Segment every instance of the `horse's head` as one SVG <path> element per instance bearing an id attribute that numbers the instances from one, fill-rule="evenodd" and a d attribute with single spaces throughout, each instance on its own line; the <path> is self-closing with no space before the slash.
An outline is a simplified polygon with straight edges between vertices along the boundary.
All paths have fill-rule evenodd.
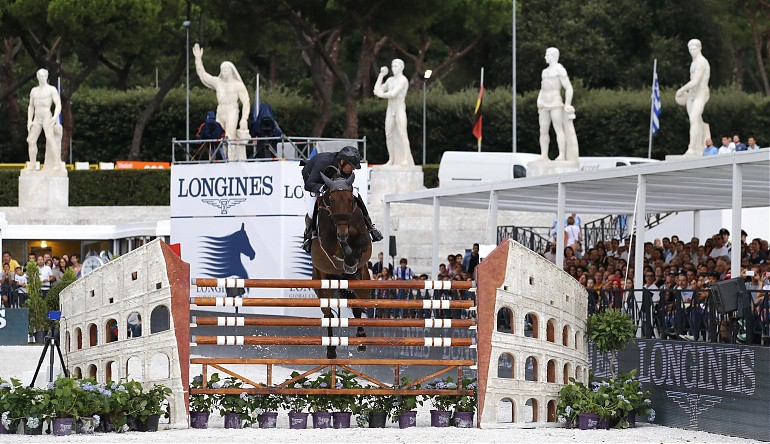
<path id="1" fill-rule="evenodd" d="M 242 228 L 235 234 L 238 238 L 238 245 L 242 247 L 241 253 L 247 256 L 252 261 L 255 257 L 255 252 L 251 245 L 249 238 L 245 229 L 245 225 L 246 224 L 242 223 Z"/>
<path id="2" fill-rule="evenodd" d="M 335 176 L 333 180 L 324 174 L 322 174 L 327 190 L 323 197 L 323 205 L 328 208 L 331 218 L 337 226 L 337 238 L 341 244 L 346 244 L 349 236 L 348 231 L 352 217 L 353 212 L 356 207 L 356 198 L 353 193 L 353 186 L 354 176 L 352 173 L 347 179 L 341 177 Z"/>

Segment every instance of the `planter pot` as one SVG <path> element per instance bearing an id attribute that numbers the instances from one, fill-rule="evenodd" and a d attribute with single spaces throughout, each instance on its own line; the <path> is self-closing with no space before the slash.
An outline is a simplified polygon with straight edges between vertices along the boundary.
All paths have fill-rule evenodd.
<path id="1" fill-rule="evenodd" d="M 11 432 L 10 430 L 5 427 L 1 422 L 0 425 L 0 434 L 10 434 Z"/>
<path id="2" fill-rule="evenodd" d="M 398 419 L 399 428 L 403 429 L 404 428 L 412 427 L 416 427 L 416 416 L 417 412 L 415 411 L 402 412 L 404 413 L 399 414 Z"/>
<path id="3" fill-rule="evenodd" d="M 46 331 L 35 331 L 34 334 L 34 339 L 36 344 L 41 344 L 45 343 Z"/>
<path id="4" fill-rule="evenodd" d="M 431 410 L 431 427 L 448 427 L 451 417 L 451 412 L 435 410 Z"/>
<path id="5" fill-rule="evenodd" d="M 259 428 L 276 428 L 278 412 L 264 412 L 258 416 L 258 422 Z"/>
<path id="6" fill-rule="evenodd" d="M 141 422 L 138 418 L 131 416 L 127 416 L 126 419 L 126 424 L 129 428 L 129 431 L 140 431 L 142 426 Z"/>
<path id="7" fill-rule="evenodd" d="M 103 433 L 111 432 L 115 432 L 114 427 L 111 422 L 109 415 L 105 414 L 99 414 L 100 420 L 99 424 L 95 426 L 94 431 L 97 432 L 105 432 Z"/>
<path id="8" fill-rule="evenodd" d="M 337 429 L 344 428 L 350 428 L 352 412 L 332 412 L 332 420 L 333 428 Z"/>
<path id="9" fill-rule="evenodd" d="M 29 427 L 26 420 L 23 420 L 24 425 L 23 427 L 24 435 L 42 435 L 43 423 L 42 419 L 39 424 L 36 428 Z"/>
<path id="10" fill-rule="evenodd" d="M 383 411 L 370 411 L 369 414 L 369 428 L 385 428 L 387 419 L 387 413 Z"/>
<path id="11" fill-rule="evenodd" d="M 201 429 L 207 429 L 208 425 L 209 418 L 210 412 L 190 412 L 190 424 L 192 428 Z"/>
<path id="12" fill-rule="evenodd" d="M 54 418 L 52 428 L 52 434 L 58 436 L 66 436 L 72 433 L 73 418 Z"/>
<path id="13" fill-rule="evenodd" d="M 580 430 L 592 430 L 596 429 L 599 421 L 599 417 L 598 414 L 590 413 L 579 413 L 579 426 Z"/>
<path id="14" fill-rule="evenodd" d="M 455 423 L 455 427 L 462 428 L 474 428 L 474 412 L 456 412 L 454 417 Z"/>
<path id="15" fill-rule="evenodd" d="M 288 412 L 289 420 L 289 425 L 290 429 L 307 429 L 307 413 L 303 412 Z"/>
<path id="16" fill-rule="evenodd" d="M 632 411 L 626 415 L 625 420 L 628 424 L 629 429 L 630 428 L 635 428 L 636 426 L 636 412 Z"/>
<path id="17" fill-rule="evenodd" d="M 93 434 L 95 430 L 95 423 L 94 419 L 89 417 L 81 418 L 76 422 L 76 434 Z"/>
<path id="18" fill-rule="evenodd" d="M 570 429 L 571 429 L 575 428 L 576 424 L 575 418 L 572 416 L 567 416 L 565 422 L 565 428 Z"/>
<path id="19" fill-rule="evenodd" d="M 160 415 L 150 415 L 142 424 L 142 431 L 147 432 L 157 432 L 158 430 Z"/>
<path id="20" fill-rule="evenodd" d="M 224 428 L 229 429 L 241 429 L 241 414 L 239 413 L 229 412 L 224 414 Z"/>
<path id="21" fill-rule="evenodd" d="M 609 418 L 600 418 L 596 427 L 598 429 L 607 430 L 613 427 L 613 419 Z"/>
<path id="22" fill-rule="evenodd" d="M 313 412 L 312 415 L 313 429 L 325 429 L 330 427 L 331 421 L 331 412 Z"/>

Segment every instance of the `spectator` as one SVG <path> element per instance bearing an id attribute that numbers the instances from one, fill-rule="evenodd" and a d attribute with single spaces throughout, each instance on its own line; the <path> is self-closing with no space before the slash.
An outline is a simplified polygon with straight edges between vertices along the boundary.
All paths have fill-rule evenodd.
<path id="1" fill-rule="evenodd" d="M 565 247 L 572 247 L 574 252 L 575 245 L 579 242 L 582 242 L 582 235 L 581 231 L 576 222 L 573 216 L 569 216 L 567 221 L 567 225 L 564 230 Z"/>
<path id="2" fill-rule="evenodd" d="M 706 146 L 703 152 L 703 156 L 714 155 L 718 154 L 719 153 L 719 149 L 713 145 L 713 142 L 711 138 L 707 138 L 705 142 L 706 142 Z"/>
<path id="3" fill-rule="evenodd" d="M 740 137 L 738 135 L 734 135 L 732 139 L 735 147 L 735 152 L 747 151 L 747 146 L 740 141 Z"/>
<path id="4" fill-rule="evenodd" d="M 2 263 L 5 264 L 7 263 L 9 266 L 12 273 L 16 268 L 20 266 L 18 262 L 16 260 L 11 257 L 11 255 L 9 251 L 4 251 L 2 255 Z"/>
<path id="5" fill-rule="evenodd" d="M 29 262 L 32 262 L 37 263 L 37 255 L 33 253 L 29 253 L 28 256 L 28 261 L 22 266 L 25 273 L 26 275 L 26 267 Z"/>
<path id="6" fill-rule="evenodd" d="M 722 137 L 722 145 L 719 149 L 717 154 L 722 154 L 731 153 L 735 152 L 735 144 L 729 139 L 731 138 L 724 136 L 726 137 Z"/>
<path id="7" fill-rule="evenodd" d="M 726 244 L 725 240 L 722 235 L 717 235 L 714 240 L 715 246 L 711 251 L 709 257 L 713 258 L 726 257 L 730 257 L 730 250 Z"/>
<path id="8" fill-rule="evenodd" d="M 553 263 L 557 262 L 556 261 L 556 247 L 555 243 L 550 242 L 547 246 L 545 253 L 543 255 L 547 260 Z"/>
<path id="9" fill-rule="evenodd" d="M 0 299 L 2 302 L 2 306 L 7 308 L 12 307 L 12 304 L 16 302 L 14 279 L 14 273 L 10 271 L 10 266 L 8 262 L 4 262 L 2 265 L 2 272 L 0 272 Z"/>
<path id="10" fill-rule="evenodd" d="M 50 290 L 51 284 L 54 279 L 53 275 L 53 271 L 51 267 L 45 263 L 45 259 L 44 256 L 37 256 L 37 263 L 39 270 L 41 285 L 41 292 L 43 297 L 45 298 Z"/>
<path id="11" fill-rule="evenodd" d="M 390 289 L 379 289 L 375 290 L 372 290 L 373 298 L 376 299 L 394 299 L 395 295 L 394 290 Z M 373 310 L 369 317 L 389 318 L 391 314 L 390 308 L 382 308 L 380 309 L 373 309 Z M 387 281 L 392 279 L 389 268 L 382 268 L 382 271 L 378 280 Z"/>
<path id="12" fill-rule="evenodd" d="M 759 146 L 756 142 L 755 138 L 753 137 L 749 137 L 748 139 L 748 143 L 747 150 L 750 151 L 757 150 L 761 148 Z"/>
<path id="13" fill-rule="evenodd" d="M 385 267 L 384 262 L 384 254 L 385 253 L 382 252 L 378 253 L 378 261 L 373 265 L 372 270 L 375 276 L 379 276 L 382 272 L 383 268 Z M 390 273 L 392 273 L 393 269 L 392 264 L 388 264 L 387 268 L 388 268 Z"/>
<path id="14" fill-rule="evenodd" d="M 129 337 L 140 337 L 142 334 L 142 324 L 141 315 L 137 312 L 132 312 L 127 319 L 128 333 Z"/>
<path id="15" fill-rule="evenodd" d="M 462 265 L 457 263 L 457 259 L 455 255 L 447 255 L 447 276 L 452 277 L 459 272 Z"/>
<path id="16" fill-rule="evenodd" d="M 414 278 L 414 274 L 412 270 L 408 265 L 408 262 L 406 258 L 401 258 L 399 262 L 399 267 L 395 271 L 395 279 L 398 280 L 410 281 Z M 408 299 L 409 294 L 409 290 L 399 289 L 397 292 L 397 299 L 402 300 Z M 403 317 L 403 309 L 395 309 L 394 311 L 396 319 Z"/>
<path id="17" fill-rule="evenodd" d="M 73 253 L 70 257 L 70 259 L 71 267 L 76 274 L 77 278 L 81 276 L 81 265 L 79 262 L 79 257 L 78 255 Z"/>
<path id="18" fill-rule="evenodd" d="M 471 250 L 463 259 L 463 266 L 466 271 L 472 276 L 476 266 L 478 265 L 480 260 L 479 253 L 479 249 L 480 247 L 478 243 L 474 243 Z"/>
<path id="19" fill-rule="evenodd" d="M 13 277 L 17 287 L 16 293 L 18 298 L 17 306 L 22 307 L 25 305 L 27 293 L 27 288 L 28 280 L 26 275 L 20 266 L 15 269 L 16 275 Z"/>

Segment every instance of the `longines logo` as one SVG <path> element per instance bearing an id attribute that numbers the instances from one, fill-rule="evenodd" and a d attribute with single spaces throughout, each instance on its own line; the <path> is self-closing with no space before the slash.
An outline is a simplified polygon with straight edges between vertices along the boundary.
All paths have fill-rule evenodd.
<path id="1" fill-rule="evenodd" d="M 228 177 L 179 178 L 177 196 L 181 198 L 186 197 L 209 197 L 222 198 L 231 197 L 268 196 L 273 194 L 273 176 L 232 176 Z"/>
<path id="2" fill-rule="evenodd" d="M 689 416 L 689 427 L 695 429 L 698 427 L 698 416 L 707 410 L 712 406 L 722 402 L 722 397 L 674 391 L 668 391 L 667 389 L 666 393 L 669 398 L 686 412 Z"/>
<path id="3" fill-rule="evenodd" d="M 221 214 L 225 215 L 228 214 L 228 209 L 233 207 L 247 200 L 244 198 L 234 198 L 232 199 L 201 199 L 201 201 L 213 206 L 221 210 Z"/>

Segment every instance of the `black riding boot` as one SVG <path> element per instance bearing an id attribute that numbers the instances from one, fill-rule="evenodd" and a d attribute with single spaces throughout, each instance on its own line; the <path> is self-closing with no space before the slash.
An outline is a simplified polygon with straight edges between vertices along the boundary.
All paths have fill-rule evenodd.
<path id="1" fill-rule="evenodd" d="M 383 236 L 378 229 L 377 230 L 372 222 L 367 209 L 360 195 L 357 195 L 356 197 L 359 207 L 362 211 L 365 222 L 371 236 L 373 242 L 377 242 L 383 240 Z"/>
<path id="2" fill-rule="evenodd" d="M 318 202 L 316 199 L 312 216 L 313 217 L 305 216 L 305 221 L 306 227 L 304 233 L 304 237 L 303 241 L 302 248 L 305 252 L 309 254 L 311 253 L 312 239 L 318 236 L 316 222 L 318 206 Z"/>

